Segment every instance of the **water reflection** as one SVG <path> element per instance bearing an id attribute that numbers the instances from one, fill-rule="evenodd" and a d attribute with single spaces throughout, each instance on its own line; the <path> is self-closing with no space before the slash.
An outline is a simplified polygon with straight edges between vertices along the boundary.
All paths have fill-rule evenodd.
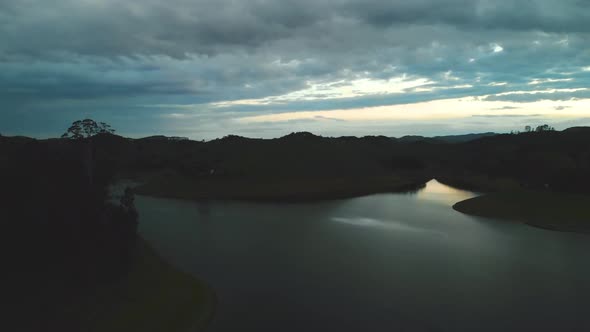
<path id="1" fill-rule="evenodd" d="M 416 197 L 420 200 L 424 200 L 433 201 L 446 204 L 451 206 L 457 202 L 477 196 L 477 194 L 472 192 L 458 189 L 448 186 L 439 182 L 435 178 L 434 180 L 429 181 L 424 188 L 416 193 Z"/>
<path id="2" fill-rule="evenodd" d="M 140 232 L 170 262 L 210 283 L 217 293 L 219 301 L 211 331 L 378 331 L 590 331 L 590 317 L 584 313 L 590 304 L 590 266 L 587 261 L 590 243 L 586 237 L 537 229 L 521 224 L 474 218 L 454 211 L 450 205 L 476 194 L 451 188 L 433 180 L 415 194 L 382 194 L 343 200 L 310 204 L 261 204 L 212 201 L 198 206 L 194 202 L 138 197 L 137 204 L 141 217 Z"/>
<path id="3" fill-rule="evenodd" d="M 446 236 L 446 234 L 442 232 L 427 228 L 420 227 L 407 224 L 399 221 L 391 220 L 380 220 L 372 218 L 364 217 L 351 218 L 341 217 L 334 217 L 330 219 L 333 220 L 332 221 L 349 225 L 362 227 L 377 228 L 385 230 L 397 231 L 406 232 L 415 232 L 425 234 L 433 234 L 442 236 Z"/>

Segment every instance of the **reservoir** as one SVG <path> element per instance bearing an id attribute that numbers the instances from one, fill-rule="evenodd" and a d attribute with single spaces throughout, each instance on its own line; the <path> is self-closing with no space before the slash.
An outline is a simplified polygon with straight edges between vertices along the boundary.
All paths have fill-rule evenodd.
<path id="1" fill-rule="evenodd" d="M 205 281 L 215 290 L 218 300 L 216 315 L 209 330 L 216 331 L 590 331 L 590 236 L 544 230 L 517 223 L 466 216 L 453 210 L 452 205 L 477 194 L 452 188 L 432 180 L 422 190 L 412 193 L 381 194 L 342 200 L 294 204 L 232 202 L 196 202 L 138 196 L 136 202 L 140 215 L 139 231 L 169 263 Z"/>

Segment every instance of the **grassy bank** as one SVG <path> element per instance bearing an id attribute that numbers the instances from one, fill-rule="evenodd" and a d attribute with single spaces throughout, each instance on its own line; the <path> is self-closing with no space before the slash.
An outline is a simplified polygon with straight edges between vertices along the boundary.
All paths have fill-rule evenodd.
<path id="1" fill-rule="evenodd" d="M 209 199 L 230 200 L 293 202 L 337 199 L 354 197 L 378 193 L 411 191 L 421 188 L 429 179 L 423 176 L 393 176 L 340 177 L 320 178 L 297 178 L 293 179 L 275 178 L 254 179 L 250 178 L 243 179 L 237 178 L 205 178 L 197 179 L 168 174 L 151 176 L 141 185 L 136 188 L 136 193 L 143 195 L 171 198 L 198 200 Z"/>
<path id="2" fill-rule="evenodd" d="M 118 284 L 108 287 L 100 297 L 107 296 L 102 301 L 110 306 L 95 318 L 94 322 L 88 325 L 93 326 L 92 331 L 126 331 L 198 331 L 203 330 L 213 316 L 215 301 L 214 293 L 208 286 L 186 273 L 179 271 L 161 259 L 157 254 L 144 240 L 139 240 L 137 259 L 128 275 Z"/>
<path id="3" fill-rule="evenodd" d="M 460 212 L 471 215 L 523 222 L 536 227 L 553 230 L 586 233 L 590 233 L 590 196 L 584 196 L 547 192 L 515 191 L 513 192 L 500 192 L 487 194 L 456 203 L 453 208 Z"/>
<path id="4" fill-rule="evenodd" d="M 202 331 L 213 316 L 216 301 L 214 293 L 208 286 L 191 276 L 176 269 L 161 259 L 157 253 L 140 237 L 131 267 L 123 278 L 69 296 L 65 295 L 72 292 L 67 285 L 49 287 L 28 300 L 30 304 L 26 310 L 29 321 L 19 323 L 24 331 L 47 330 L 102 332 L 151 332 Z"/>

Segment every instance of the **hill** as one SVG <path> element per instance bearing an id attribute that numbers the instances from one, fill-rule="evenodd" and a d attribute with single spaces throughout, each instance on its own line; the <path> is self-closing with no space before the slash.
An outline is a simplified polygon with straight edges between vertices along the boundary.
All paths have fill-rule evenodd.
<path id="1" fill-rule="evenodd" d="M 114 135 L 100 135 L 94 138 L 94 150 L 97 160 L 114 168 L 124 177 L 135 177 L 154 188 L 163 188 L 161 183 L 173 181 L 190 183 L 200 191 L 190 197 L 244 198 L 248 196 L 265 199 L 275 195 L 287 196 L 336 197 L 402 189 L 419 185 L 429 179 L 435 177 L 446 183 L 470 189 L 489 191 L 510 187 L 583 193 L 588 191 L 590 183 L 590 128 L 577 127 L 561 131 L 536 132 L 516 134 L 502 134 L 484 133 L 431 138 L 410 137 L 395 139 L 382 136 L 352 137 L 324 137 L 305 132 L 295 133 L 276 139 L 255 139 L 237 136 L 228 136 L 208 142 L 172 139 L 162 136 L 157 136 L 140 139 L 129 139 Z M 20 153 L 21 147 L 36 141 L 31 139 L 1 137 L 0 148 L 6 152 L 0 158 L 10 158 L 11 153 Z M 69 142 L 57 139 L 44 141 L 50 151 L 56 155 L 67 149 Z"/>
<path id="2" fill-rule="evenodd" d="M 485 137 L 489 137 L 494 136 L 499 134 L 491 132 L 487 132 L 485 133 L 476 133 L 460 135 L 452 135 L 440 136 L 428 137 L 413 135 L 404 136 L 398 139 L 399 142 L 409 143 L 422 141 L 432 143 L 460 143 L 467 142 L 479 139 Z"/>

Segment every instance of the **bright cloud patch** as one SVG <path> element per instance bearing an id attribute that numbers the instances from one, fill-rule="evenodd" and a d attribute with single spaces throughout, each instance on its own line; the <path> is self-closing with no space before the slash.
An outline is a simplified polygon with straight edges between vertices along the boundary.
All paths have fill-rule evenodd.
<path id="1" fill-rule="evenodd" d="M 546 78 L 544 79 L 535 79 L 529 82 L 528 84 L 531 85 L 536 85 L 549 83 L 564 82 L 570 82 L 574 80 L 573 78 L 560 78 L 558 79 Z"/>
<path id="2" fill-rule="evenodd" d="M 378 80 L 367 78 L 357 79 L 349 81 L 344 80 L 326 83 L 309 83 L 307 88 L 280 96 L 275 96 L 256 99 L 247 99 L 223 102 L 213 103 L 212 106 L 220 107 L 224 107 L 240 105 L 266 105 L 280 103 L 286 103 L 294 101 L 307 101 L 359 97 L 375 95 L 400 94 L 410 90 L 428 86 L 437 83 L 424 78 L 410 79 L 404 76 L 383 80 Z"/>
<path id="3" fill-rule="evenodd" d="M 478 116 L 486 117 L 495 113 L 501 117 L 524 116 L 531 116 L 530 112 L 534 111 L 536 116 L 541 116 L 561 119 L 588 116 L 588 110 L 590 106 L 590 99 L 563 101 L 539 101 L 527 103 L 504 102 L 498 101 L 486 101 L 478 98 L 471 97 L 467 98 L 449 99 L 425 102 L 390 106 L 385 106 L 348 110 L 312 111 L 282 113 L 238 118 L 236 121 L 244 123 L 267 122 L 282 122 L 295 120 L 310 119 L 318 117 L 326 117 L 335 118 L 347 121 L 370 121 L 413 120 L 420 121 L 442 119 L 461 119 Z M 502 110 L 502 113 L 497 113 L 496 110 Z"/>

